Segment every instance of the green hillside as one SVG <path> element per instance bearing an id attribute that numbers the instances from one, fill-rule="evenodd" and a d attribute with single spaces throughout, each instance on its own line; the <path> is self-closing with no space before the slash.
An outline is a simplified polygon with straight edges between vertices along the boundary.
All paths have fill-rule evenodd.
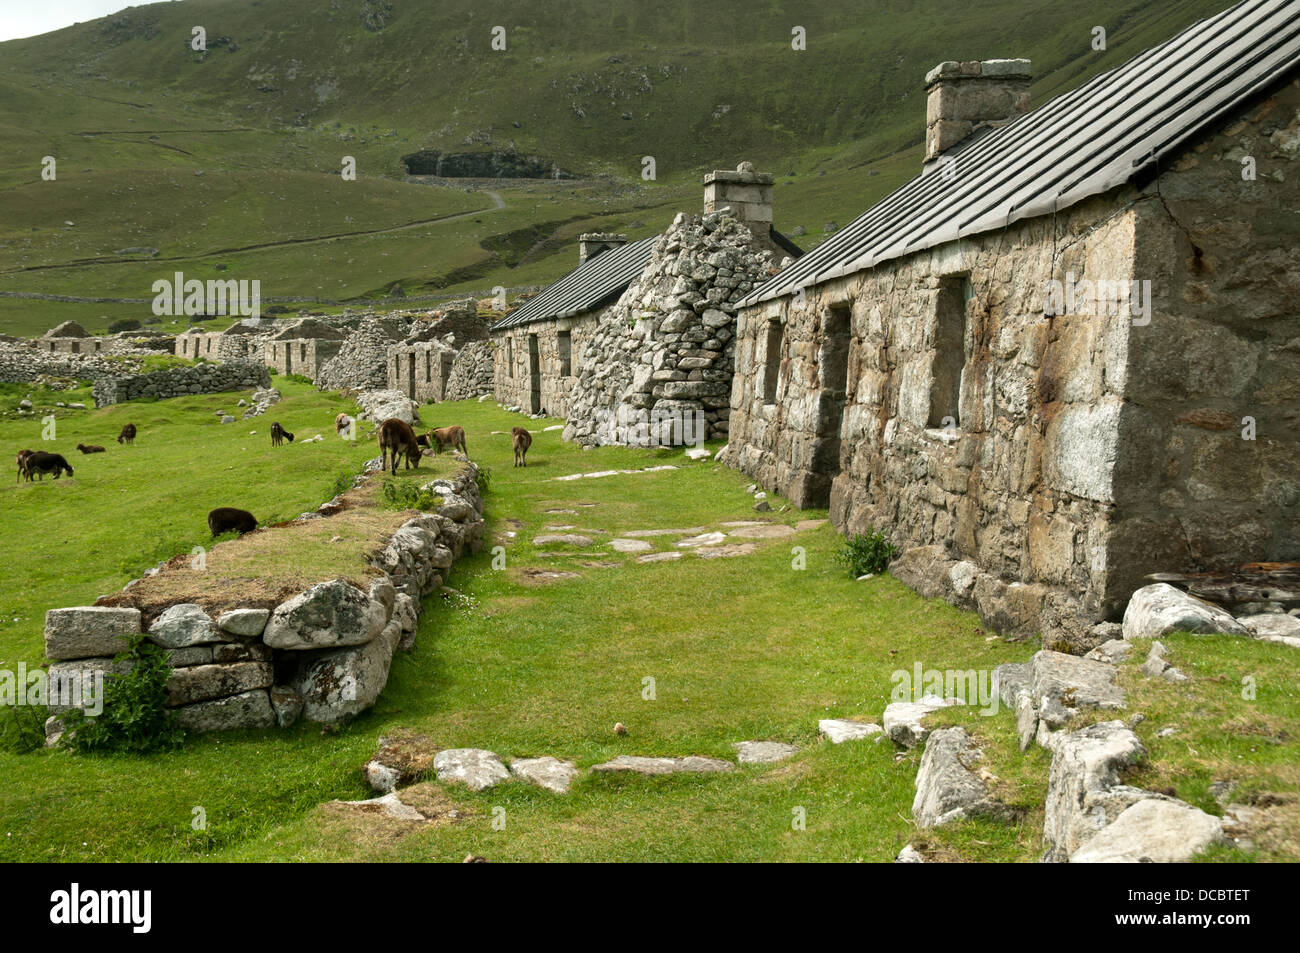
<path id="1" fill-rule="evenodd" d="M 151 281 L 181 267 L 190 277 L 260 277 L 264 297 L 340 302 L 386 294 L 397 283 L 407 295 L 545 283 L 573 265 L 572 237 L 592 227 L 652 235 L 678 210 L 699 207 L 699 174 L 746 159 L 777 173 L 776 225 L 789 232 L 802 225 L 805 248 L 822 240 L 827 222 L 843 224 L 917 171 L 924 120 L 923 74 L 940 60 L 1024 56 L 1034 61 L 1038 104 L 1226 6 L 1224 0 L 1068 3 L 1057 0 L 989 0 L 966 7 L 936 0 L 887 0 L 807 6 L 784 1 L 635 4 L 624 0 L 561 0 L 549 3 L 406 0 L 189 0 L 144 6 L 0 48 L 0 330 L 30 334 L 71 316 L 95 328 L 117 317 L 140 317 Z M 434 185 L 407 179 L 402 157 L 425 150 L 534 154 L 578 176 L 571 181 L 507 180 Z M 49 154 L 59 161 L 56 181 L 41 181 L 41 160 Z M 107 302 L 60 302 L 12 294 L 115 299 Z M 641 180 L 642 156 L 656 158 L 657 180 Z M 356 159 L 357 181 L 338 176 L 345 155 Z M 189 48 L 195 26 L 206 29 L 207 52 Z M 1090 47 L 1096 24 L 1107 28 L 1107 51 Z M 791 30 L 806 29 L 807 50 L 791 50 Z M 506 50 L 491 48 L 496 26 L 504 27 Z"/>

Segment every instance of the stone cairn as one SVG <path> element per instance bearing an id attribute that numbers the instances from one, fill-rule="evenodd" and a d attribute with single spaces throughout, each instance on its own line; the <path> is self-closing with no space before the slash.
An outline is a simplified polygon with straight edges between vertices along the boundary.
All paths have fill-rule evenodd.
<path id="1" fill-rule="evenodd" d="M 319 723 L 340 723 L 371 707 L 384 688 L 395 651 L 413 648 L 422 598 L 439 589 L 455 560 L 481 547 L 484 525 L 475 464 L 468 463 L 454 479 L 433 481 L 425 487 L 443 499 L 436 513 L 424 513 L 405 522 L 370 561 L 376 573 L 365 590 L 343 578 L 318 583 L 273 608 L 233 608 L 212 617 L 196 603 L 169 605 L 146 628 L 139 608 L 95 606 L 52 609 L 46 615 L 45 645 L 51 685 L 68 684 L 97 673 L 126 675 L 126 666 L 112 657 L 126 648 L 130 637 L 144 632 L 150 641 L 166 649 L 173 669 L 167 684 L 168 704 L 185 730 L 195 732 L 249 728 L 288 727 L 300 717 Z M 60 717 L 70 706 L 51 703 L 46 742 L 55 744 L 64 729 Z M 303 518 L 320 519 L 337 510 L 336 499 Z M 377 458 L 366 467 L 378 470 Z"/>
<path id="2" fill-rule="evenodd" d="M 680 213 L 659 240 L 645 270 L 603 317 L 584 351 L 564 438 L 588 445 L 658 440 L 658 435 L 639 436 L 645 423 L 679 414 L 703 415 L 706 440 L 727 435 L 735 346 L 736 302 L 773 272 L 772 252 L 759 248 L 750 230 L 723 209 L 697 216 Z"/>

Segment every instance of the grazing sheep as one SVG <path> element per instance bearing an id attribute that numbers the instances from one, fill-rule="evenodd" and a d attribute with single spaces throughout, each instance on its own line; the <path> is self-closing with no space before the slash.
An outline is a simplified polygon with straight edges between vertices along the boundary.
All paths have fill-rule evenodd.
<path id="1" fill-rule="evenodd" d="M 27 459 L 34 453 L 29 449 L 19 450 L 17 457 L 17 473 L 16 482 L 24 478 L 30 481 L 30 476 L 27 471 L 26 464 Z"/>
<path id="2" fill-rule="evenodd" d="M 279 446 L 286 440 L 291 443 L 294 441 L 294 434 L 285 430 L 280 423 L 277 421 L 272 423 L 270 430 L 272 445 Z"/>
<path id="3" fill-rule="evenodd" d="M 62 455 L 41 451 L 31 452 L 25 461 L 25 471 L 29 480 L 33 474 L 39 474 L 41 479 L 47 473 L 52 473 L 57 481 L 61 474 L 65 469 L 69 477 L 73 477 L 74 473 L 73 469 Z"/>
<path id="4" fill-rule="evenodd" d="M 345 439 L 350 439 L 350 435 L 355 434 L 355 426 L 356 422 L 354 418 L 344 413 L 340 413 L 336 418 L 335 424 L 336 428 L 336 434 Z"/>
<path id="5" fill-rule="evenodd" d="M 212 510 L 208 515 L 208 523 L 212 536 L 215 537 L 235 529 L 242 535 L 257 529 L 257 520 L 252 514 L 244 510 L 228 507 L 221 507 Z"/>
<path id="6" fill-rule="evenodd" d="M 432 431 L 429 431 L 428 433 L 417 435 L 416 440 L 418 446 L 427 449 L 431 449 L 431 441 Z"/>
<path id="7" fill-rule="evenodd" d="M 76 448 L 77 449 L 84 454 L 102 453 L 107 451 L 103 446 L 78 444 Z"/>
<path id="8" fill-rule="evenodd" d="M 117 439 L 117 443 L 129 445 L 133 443 L 137 433 L 137 429 L 133 423 L 126 423 Z"/>
<path id="9" fill-rule="evenodd" d="M 512 440 L 516 467 L 526 467 L 526 454 L 531 445 L 532 439 L 531 433 L 523 427 L 513 427 L 512 432 Z"/>
<path id="10" fill-rule="evenodd" d="M 396 418 L 389 418 L 382 423 L 379 430 L 379 443 L 381 450 L 381 470 L 386 468 L 390 453 L 392 473 L 396 475 L 399 453 L 404 454 L 406 458 L 406 468 L 411 469 L 413 464 L 417 470 L 420 456 L 419 446 L 413 428 L 406 422 Z"/>
<path id="11" fill-rule="evenodd" d="M 462 427 L 455 425 L 430 431 L 429 435 L 436 444 L 436 452 L 440 453 L 444 446 L 450 445 L 454 449 L 458 449 L 467 456 L 465 433 Z"/>

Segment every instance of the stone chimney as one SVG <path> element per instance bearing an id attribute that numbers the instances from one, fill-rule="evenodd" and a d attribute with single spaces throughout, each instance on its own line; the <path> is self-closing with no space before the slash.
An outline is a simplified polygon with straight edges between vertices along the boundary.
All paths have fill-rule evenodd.
<path id="1" fill-rule="evenodd" d="M 750 227 L 755 234 L 765 236 L 773 221 L 773 196 L 774 174 L 756 172 L 752 163 L 747 161 L 741 162 L 735 171 L 717 170 L 704 176 L 705 194 L 704 212 L 708 213 L 729 206 L 733 216 Z"/>
<path id="2" fill-rule="evenodd" d="M 627 236 L 623 234 L 603 233 L 586 233 L 579 236 L 580 265 L 606 251 L 626 244 L 628 240 Z"/>
<path id="3" fill-rule="evenodd" d="M 941 63 L 926 75 L 927 118 L 925 163 L 929 164 L 953 147 L 988 129 L 1000 127 L 1030 110 L 1030 61 L 1025 59 L 1001 59 L 995 60 Z"/>

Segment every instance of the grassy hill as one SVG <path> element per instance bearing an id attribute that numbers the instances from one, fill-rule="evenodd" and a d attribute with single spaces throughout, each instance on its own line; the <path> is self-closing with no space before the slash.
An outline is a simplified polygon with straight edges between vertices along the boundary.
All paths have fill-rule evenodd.
<path id="1" fill-rule="evenodd" d="M 301 297 L 336 302 L 402 290 L 472 290 L 548 282 L 573 265 L 572 237 L 594 227 L 652 235 L 678 210 L 699 207 L 701 172 L 749 159 L 777 174 L 776 225 L 806 228 L 805 247 L 820 241 L 826 222 L 845 223 L 918 170 L 924 119 L 923 73 L 941 60 L 1025 55 L 1034 61 L 1034 101 L 1040 103 L 1227 5 L 1223 0 L 1106 0 L 1085 6 L 1054 0 L 991 0 L 964 7 L 936 0 L 879 0 L 820 4 L 715 2 L 706 7 L 677 0 L 651 6 L 620 0 L 566 0 L 550 3 L 401 0 L 190 0 L 143 6 L 42 36 L 0 45 L 0 330 L 30 334 L 71 316 L 94 328 L 120 317 L 141 317 L 150 282 L 182 265 L 195 277 L 259 277 L 266 297 Z M 511 180 L 435 185 L 407 180 L 402 157 L 423 150 L 536 154 L 581 177 L 574 181 Z M 8 297 L 5 292 L 117 299 L 95 304 Z M 344 155 L 356 158 L 358 179 L 345 183 L 338 175 Z M 58 159 L 57 181 L 41 181 L 41 159 Z M 641 159 L 655 156 L 658 180 L 641 181 Z M 1107 27 L 1108 50 L 1091 49 L 1093 26 Z M 207 52 L 188 46 L 195 25 L 207 30 Z M 807 30 L 807 50 L 790 49 L 794 26 Z M 495 26 L 505 27 L 505 51 L 491 48 Z M 120 254 L 126 248 L 157 249 L 157 254 Z"/>

